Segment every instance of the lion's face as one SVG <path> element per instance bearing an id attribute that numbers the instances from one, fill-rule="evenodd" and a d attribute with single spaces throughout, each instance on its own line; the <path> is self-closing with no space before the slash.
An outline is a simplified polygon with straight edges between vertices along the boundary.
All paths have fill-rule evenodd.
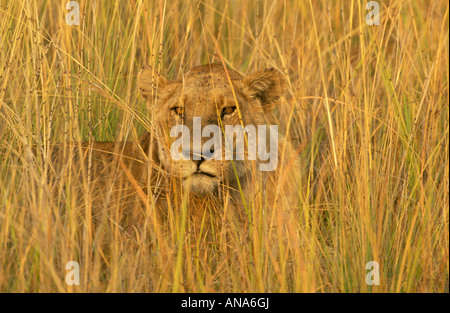
<path id="1" fill-rule="evenodd" d="M 192 69 L 175 81 L 169 81 L 156 73 L 149 67 L 144 68 L 138 76 L 138 84 L 143 96 L 152 103 L 154 118 L 154 128 L 158 141 L 158 158 L 166 170 L 182 181 L 183 185 L 193 193 L 202 194 L 214 192 L 222 185 L 237 187 L 237 179 L 243 180 L 247 171 L 252 165 L 247 156 L 248 152 L 244 143 L 245 139 L 236 133 L 232 133 L 232 140 L 225 135 L 227 127 L 254 125 L 257 129 L 258 125 L 268 124 L 264 107 L 282 94 L 285 84 L 281 74 L 275 70 L 268 70 L 255 73 L 243 79 L 235 72 L 230 70 L 225 71 L 221 65 L 206 65 Z M 177 132 L 170 134 L 181 125 L 189 130 L 188 139 L 177 149 L 178 157 L 174 157 L 174 152 L 171 148 L 176 140 L 182 136 Z M 226 150 L 233 148 L 233 158 L 227 157 Z M 237 149 L 238 144 L 244 146 L 244 151 Z M 208 131 L 214 128 L 222 132 L 219 133 Z"/>

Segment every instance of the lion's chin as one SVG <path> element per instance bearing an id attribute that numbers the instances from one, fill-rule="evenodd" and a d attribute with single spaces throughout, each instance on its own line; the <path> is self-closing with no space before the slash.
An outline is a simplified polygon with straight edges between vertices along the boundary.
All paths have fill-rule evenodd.
<path id="1" fill-rule="evenodd" d="M 218 189 L 219 183 L 218 179 L 215 177 L 211 177 L 207 175 L 203 174 L 194 174 L 186 178 L 183 182 L 183 187 L 187 189 L 192 193 L 196 194 L 201 195 L 209 194 L 214 192 Z"/>

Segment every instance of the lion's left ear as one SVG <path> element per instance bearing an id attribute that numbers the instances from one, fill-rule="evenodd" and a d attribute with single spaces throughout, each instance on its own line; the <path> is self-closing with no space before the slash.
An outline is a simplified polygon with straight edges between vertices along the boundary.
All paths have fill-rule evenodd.
<path id="1" fill-rule="evenodd" d="M 243 92 L 253 97 L 258 98 L 263 106 L 274 102 L 283 95 L 286 90 L 286 80 L 282 73 L 277 70 L 273 68 L 270 68 L 250 74 L 243 79 Z"/>
<path id="2" fill-rule="evenodd" d="M 139 73 L 137 79 L 137 84 L 139 88 L 144 99 L 150 100 L 154 95 L 157 88 L 164 89 L 171 82 L 154 70 L 149 66 L 144 66 Z"/>

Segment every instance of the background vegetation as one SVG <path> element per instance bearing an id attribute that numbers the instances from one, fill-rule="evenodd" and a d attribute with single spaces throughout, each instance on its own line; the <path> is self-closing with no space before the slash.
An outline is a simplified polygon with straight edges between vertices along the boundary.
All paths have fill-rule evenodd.
<path id="1" fill-rule="evenodd" d="M 387 292 L 449 292 L 449 286 L 449 88 L 448 1 L 380 1 L 380 26 L 366 25 L 366 0 L 300 1 L 296 0 L 260 1 L 209 0 L 195 1 L 80 1 L 81 17 L 79 26 L 67 26 L 65 1 L 1 1 L 0 9 L 0 292 Z M 283 129 L 291 135 L 302 158 L 302 184 L 298 189 L 299 205 L 291 204 L 295 214 L 289 221 L 286 232 L 265 228 L 262 220 L 254 222 L 253 237 L 226 241 L 221 239 L 204 254 L 198 247 L 204 243 L 186 236 L 185 221 L 175 210 L 172 232 L 149 239 L 130 239 L 118 225 L 112 225 L 109 233 L 97 233 L 88 214 L 76 205 L 69 188 L 56 199 L 49 190 L 47 175 L 48 144 L 86 140 L 135 140 L 150 123 L 151 116 L 136 88 L 136 75 L 142 65 L 149 64 L 171 79 L 184 69 L 209 62 L 223 63 L 242 74 L 266 67 L 274 67 L 285 73 L 288 80 L 287 100 L 277 104 L 275 113 Z M 81 286 L 67 286 L 65 263 L 72 260 L 79 262 L 81 269 Z M 374 260 L 380 264 L 381 284 L 370 286 L 365 283 L 367 262 Z M 35 157 L 31 151 L 31 145 L 40 147 Z M 63 178 L 61 184 L 71 186 L 74 182 Z"/>

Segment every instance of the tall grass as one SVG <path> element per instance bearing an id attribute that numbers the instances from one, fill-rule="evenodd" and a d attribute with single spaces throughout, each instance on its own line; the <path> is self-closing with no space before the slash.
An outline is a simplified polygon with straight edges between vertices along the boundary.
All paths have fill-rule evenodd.
<path id="1" fill-rule="evenodd" d="M 66 25 L 65 1 L 1 1 L 0 9 L 0 292 L 438 292 L 449 292 L 449 149 L 449 7 L 447 1 L 380 1 L 380 25 L 367 26 L 365 1 L 228 1 L 80 1 L 81 19 L 79 27 Z M 250 233 L 243 236 L 237 227 L 229 235 L 216 234 L 216 242 L 190 235 L 187 222 L 189 216 L 185 205 L 173 207 L 168 233 L 159 233 L 148 223 L 146 231 L 152 235 L 131 237 L 117 225 L 111 223 L 108 233 L 94 230 L 89 215 L 79 206 L 69 177 L 61 177 L 58 196 L 51 192 L 53 186 L 47 177 L 49 144 L 77 142 L 85 140 L 133 141 L 151 124 L 151 114 L 136 89 L 136 75 L 141 66 L 149 64 L 171 79 L 190 66 L 223 61 L 231 68 L 243 74 L 267 67 L 276 67 L 287 75 L 288 89 L 285 100 L 275 106 L 275 115 L 284 132 L 289 134 L 302 160 L 302 182 L 298 189 L 299 204 L 290 204 L 284 230 L 266 226 L 283 215 L 278 212 L 261 213 L 258 207 L 250 207 L 253 218 Z M 78 261 L 81 269 L 81 285 L 66 286 L 66 261 Z M 380 264 L 380 285 L 366 285 L 366 264 L 371 260 Z M 34 155 L 31 146 L 40 147 Z"/>

